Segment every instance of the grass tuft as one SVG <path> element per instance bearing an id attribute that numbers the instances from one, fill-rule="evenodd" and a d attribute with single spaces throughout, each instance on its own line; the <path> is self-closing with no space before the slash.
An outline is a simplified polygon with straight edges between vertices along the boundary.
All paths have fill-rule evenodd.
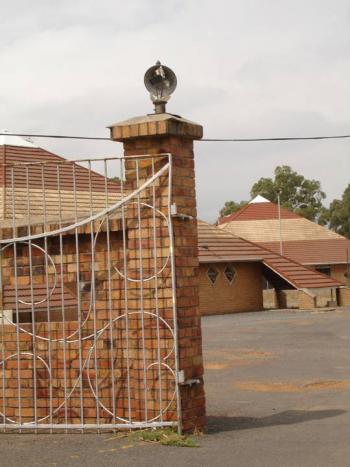
<path id="1" fill-rule="evenodd" d="M 168 446 L 187 447 L 199 447 L 198 443 L 192 438 L 185 435 L 180 435 L 176 432 L 169 428 L 166 429 L 161 429 L 143 430 L 136 432 L 132 434 L 132 438 L 136 440 L 140 440 L 145 442 L 158 443 L 162 445 Z"/>

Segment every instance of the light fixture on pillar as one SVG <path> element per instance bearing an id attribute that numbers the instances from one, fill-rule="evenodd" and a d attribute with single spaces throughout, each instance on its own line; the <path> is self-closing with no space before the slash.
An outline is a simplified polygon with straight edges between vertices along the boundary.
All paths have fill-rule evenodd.
<path id="1" fill-rule="evenodd" d="M 146 72 L 144 78 L 145 87 L 150 93 L 150 97 L 155 106 L 155 114 L 166 113 L 166 105 L 177 85 L 177 79 L 175 73 L 168 67 L 161 64 L 158 60 L 155 66 L 150 67 Z"/>

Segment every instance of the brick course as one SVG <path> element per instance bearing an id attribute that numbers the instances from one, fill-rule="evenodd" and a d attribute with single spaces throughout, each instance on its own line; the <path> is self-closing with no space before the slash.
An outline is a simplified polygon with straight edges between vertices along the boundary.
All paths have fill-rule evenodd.
<path id="1" fill-rule="evenodd" d="M 202 315 L 229 313 L 247 311 L 257 311 L 263 309 L 262 280 L 261 263 L 255 263 L 211 263 L 209 264 L 201 264 L 199 270 L 200 288 L 199 286 L 200 302 L 200 311 Z M 231 264 L 235 270 L 236 274 L 232 283 L 227 280 L 224 274 L 225 264 Z M 219 274 L 214 284 L 211 283 L 207 275 L 209 265 L 216 268 Z"/>
<path id="2" fill-rule="evenodd" d="M 316 307 L 316 298 L 317 297 L 312 294 L 302 290 L 299 290 L 299 309 L 303 310 L 304 309 L 312 309 Z"/>
<path id="3" fill-rule="evenodd" d="M 345 287 L 339 289 L 339 305 L 342 306 L 350 306 L 350 288 Z"/>

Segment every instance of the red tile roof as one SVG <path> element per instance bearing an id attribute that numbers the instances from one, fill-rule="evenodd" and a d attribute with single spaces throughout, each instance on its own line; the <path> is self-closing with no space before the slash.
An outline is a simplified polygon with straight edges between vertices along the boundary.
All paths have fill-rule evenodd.
<path id="1" fill-rule="evenodd" d="M 31 288 L 27 285 L 23 285 L 17 284 L 17 294 L 18 300 L 16 309 L 16 288 L 12 285 L 3 285 L 3 309 L 10 309 L 16 311 L 17 307 L 19 312 L 32 312 L 32 306 L 30 305 L 31 301 Z M 48 306 L 47 297 L 47 290 L 46 285 L 33 284 L 34 310 L 35 312 L 42 311 L 46 311 Z M 53 291 L 49 290 L 50 295 L 49 302 L 50 310 L 57 309 L 62 310 L 62 289 L 60 284 L 57 284 Z M 68 288 L 64 286 L 63 289 L 63 297 L 65 308 L 77 307 L 77 298 L 72 294 Z"/>
<path id="2" fill-rule="evenodd" d="M 263 248 L 257 244 L 235 236 L 226 231 L 212 225 L 199 221 L 198 226 L 199 261 L 202 263 L 217 262 L 233 262 L 250 261 L 261 262 L 289 283 L 296 288 L 309 288 L 338 287 L 344 285 L 339 281 L 333 279 L 326 275 L 313 271 L 291 259 L 280 255 L 266 248 Z"/>
<path id="3" fill-rule="evenodd" d="M 231 234 L 212 225 L 206 223 L 202 221 L 198 221 L 198 235 L 199 261 L 203 263 L 210 262 L 216 262 L 233 261 L 237 262 L 241 261 L 245 262 L 250 261 L 260 262 L 263 258 L 262 253 L 262 248 L 254 244 Z"/>
<path id="4" fill-rule="evenodd" d="M 79 164 L 66 162 L 64 158 L 38 147 L 29 147 L 7 146 L 0 146 L 0 186 L 6 186 L 11 187 L 12 182 L 11 165 L 18 163 L 34 163 L 33 165 L 25 166 L 24 165 L 15 167 L 13 171 L 14 175 L 14 185 L 18 188 L 26 188 L 26 167 L 28 167 L 29 188 L 42 188 L 42 165 L 35 165 L 36 162 L 53 162 L 45 165 L 44 169 L 45 189 L 58 190 L 58 177 L 57 164 L 60 164 L 59 175 L 60 184 L 60 189 L 65 190 L 73 190 L 73 166 L 75 173 L 75 186 L 77 191 L 81 190 L 84 191 L 89 190 L 90 177 L 89 172 L 91 172 L 91 185 L 94 192 L 103 192 L 105 189 L 105 177 L 92 170 L 89 171 L 87 167 L 83 167 Z M 114 181 L 108 180 L 108 191 L 120 192 L 120 184 Z M 5 164 L 6 170 L 3 169 Z"/>
<path id="5" fill-rule="evenodd" d="M 219 219 L 218 223 L 221 224 L 233 221 L 262 220 L 279 219 L 278 212 L 278 205 L 271 202 L 260 202 L 258 203 L 250 203 L 248 204 L 238 211 L 228 216 L 224 216 Z M 301 216 L 285 208 L 281 207 L 281 219 L 299 219 Z"/>
<path id="6" fill-rule="evenodd" d="M 275 252 L 279 253 L 280 249 L 279 240 L 280 234 L 282 238 L 284 255 L 304 265 L 329 264 L 346 264 L 346 249 L 350 247 L 350 241 L 334 232 L 281 207 L 281 226 L 278 220 L 278 206 L 271 202 L 257 202 L 253 201 L 239 211 L 221 219 L 222 227 L 235 235 L 239 235 Z"/>
<path id="7" fill-rule="evenodd" d="M 349 252 L 349 262 L 350 260 L 350 240 L 343 238 L 345 239 L 330 239 L 310 240 L 288 241 L 283 241 L 283 251 L 285 255 L 305 265 L 338 264 L 345 264 L 347 261 L 347 249 Z M 263 247 L 278 253 L 280 250 L 280 242 L 258 242 Z"/>

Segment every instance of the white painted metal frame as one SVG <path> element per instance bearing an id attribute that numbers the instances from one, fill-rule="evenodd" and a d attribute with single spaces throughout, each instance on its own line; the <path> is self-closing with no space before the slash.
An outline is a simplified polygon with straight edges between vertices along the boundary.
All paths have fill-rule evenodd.
<path id="1" fill-rule="evenodd" d="M 178 350 L 175 269 L 171 212 L 172 154 L 162 154 L 158 156 L 145 155 L 129 157 L 127 163 L 134 162 L 137 186 L 133 192 L 128 192 L 125 183 L 125 158 L 109 158 L 69 161 L 13 164 L 8 166 L 11 181 L 12 237 L 0 239 L 0 292 L 4 287 L 3 258 L 12 251 L 13 271 L 13 321 L 2 311 L 0 321 L 1 346 L 0 357 L 0 402 L 1 408 L 0 425 L 4 431 L 41 430 L 94 430 L 155 427 L 177 425 L 181 432 L 181 409 L 178 380 Z M 141 419 L 132 418 L 130 372 L 129 323 L 136 315 L 140 317 L 141 323 L 143 361 L 144 415 Z M 121 321 L 125 327 L 126 379 L 128 405 L 127 416 L 117 416 L 117 382 L 114 375 L 115 363 L 113 329 Z M 75 252 L 77 328 L 73 331 L 66 331 L 68 305 L 65 297 L 64 245 L 67 234 L 74 240 Z M 107 264 L 107 305 L 108 317 L 101 326 L 96 305 L 97 288 L 95 255 L 98 238 L 102 230 L 106 236 L 105 252 Z M 109 332 L 111 381 L 110 388 L 112 405 L 108 408 L 100 395 L 98 372 L 98 341 L 105 332 Z M 132 204 L 136 207 L 138 231 L 138 279 L 129 277 L 128 269 L 127 220 L 128 209 Z M 83 308 L 83 283 L 80 272 L 81 228 L 90 229 L 91 278 L 89 306 L 85 314 Z M 153 247 L 153 272 L 147 275 L 143 269 L 143 251 L 141 226 L 142 212 L 144 208 L 152 210 Z M 33 419 L 24 421 L 22 402 L 21 366 L 22 360 L 29 360 L 33 373 Z M 33 227 L 39 223 L 32 218 L 31 171 L 39 166 L 41 175 L 42 207 L 42 233 L 33 233 Z M 62 173 L 63 167 L 68 165 L 71 169 L 74 222 L 67 225 L 63 216 Z M 54 166 L 57 189 L 57 218 L 54 223 L 60 227 L 49 230 L 53 220 L 47 218 L 47 194 L 46 181 L 48 168 Z M 54 397 L 53 379 L 52 346 L 62 345 L 63 363 L 63 399 Z M 171 279 L 172 317 L 169 323 L 162 315 L 159 304 L 160 294 L 159 284 L 165 270 L 170 271 L 167 280 Z M 8 416 L 8 374 L 6 369 L 10 360 L 17 360 L 17 411 L 15 416 Z M 39 364 L 48 374 L 48 415 L 38 416 L 37 370 Z M 27 204 L 26 215 L 26 235 L 18 236 L 18 227 L 24 223 L 17 216 L 16 182 L 19 174 L 23 185 L 23 173 L 25 180 Z M 159 413 L 151 418 L 148 414 L 148 395 L 149 391 L 147 373 L 153 367 L 157 368 L 159 400 Z M 121 224 L 122 238 L 122 266 L 113 264 L 110 221 L 117 216 Z M 144 321 L 148 318 L 156 319 L 157 349 L 157 359 L 150 363 L 146 357 L 145 335 L 147 330 Z M 92 174 L 95 166 L 100 166 L 104 182 L 105 207 L 96 211 L 94 204 Z M 79 210 L 79 193 L 77 172 L 82 165 L 87 169 L 86 190 L 89 194 L 89 211 L 82 219 Z M 87 374 L 90 393 L 95 401 L 96 423 L 86 422 L 84 418 L 84 400 L 83 373 Z M 60 307 L 62 331 L 60 338 L 52 337 L 52 300 L 56 289 L 60 289 Z M 44 283 L 45 295 L 39 299 L 35 299 L 35 259 L 40 252 L 44 257 Z M 20 248 L 28 251 L 28 288 L 25 299 L 20 295 L 24 292 L 19 283 L 20 273 L 18 264 L 21 254 Z M 118 314 L 114 308 L 112 296 L 114 273 L 123 281 L 124 305 Z M 78 349 L 79 374 L 72 385 L 68 384 L 70 373 L 66 357 L 72 346 Z M 156 186 L 161 177 L 167 177 L 168 189 L 167 207 L 157 208 Z M 115 169 L 119 164 L 120 188 L 120 199 L 112 201 L 109 186 L 110 171 Z M 162 372 L 164 368 L 172 376 L 174 389 L 171 399 L 163 406 Z M 157 226 L 161 221 L 167 229 L 168 253 L 165 259 L 159 254 Z M 80 398 L 80 423 L 69 423 L 69 399 L 74 396 Z M 128 292 L 131 282 L 136 285 L 140 298 L 140 309 L 130 310 L 128 304 Z M 153 281 L 154 309 L 150 311 L 144 308 L 144 286 Z M 161 354 L 160 328 L 168 332 L 172 339 L 172 347 L 166 355 Z M 5 336 L 11 326 L 16 336 L 15 344 L 16 350 L 11 352 L 6 349 Z M 37 329 L 37 315 L 39 308 L 42 315 L 46 311 L 47 332 L 43 335 Z M 141 160 L 151 162 L 151 173 L 146 181 L 140 182 Z M 30 336 L 32 351 L 22 351 L 21 337 L 24 333 Z M 176 403 L 177 421 L 167 421 L 166 413 Z M 22 324 L 21 315 L 24 309 L 30 314 L 31 326 Z M 58 240 L 58 254 L 51 255 L 49 241 Z M 99 420 L 101 411 L 110 415 L 108 423 Z M 93 331 L 85 333 L 87 321 L 93 322 Z M 57 422 L 57 414 L 64 412 L 64 421 Z M 145 191 L 151 194 L 148 200 L 144 202 Z M 85 356 L 84 350 L 87 342 L 90 348 Z M 159 260 L 164 259 L 164 264 L 159 268 Z M 96 376 L 90 375 L 92 368 Z M 45 353 L 41 350 L 45 343 Z"/>

